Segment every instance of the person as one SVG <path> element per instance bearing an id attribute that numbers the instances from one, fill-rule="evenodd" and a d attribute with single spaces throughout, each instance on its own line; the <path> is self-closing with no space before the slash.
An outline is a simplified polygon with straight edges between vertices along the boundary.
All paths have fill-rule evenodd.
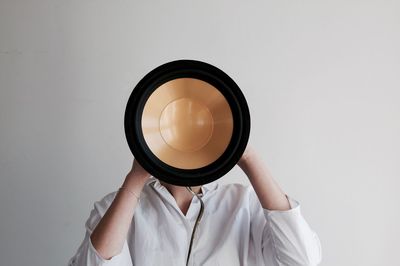
<path id="1" fill-rule="evenodd" d="M 191 188 L 193 193 L 182 187 L 161 182 L 144 170 L 134 158 L 132 167 L 119 190 L 109 194 L 95 204 L 86 223 L 86 234 L 76 253 L 69 261 L 69 266 L 128 266 L 165 265 L 169 266 L 192 265 L 210 266 L 215 265 L 269 265 L 273 266 L 290 265 L 318 265 L 321 260 L 321 245 L 317 234 L 310 227 L 302 215 L 299 202 L 284 193 L 254 148 L 248 145 L 237 164 L 247 176 L 251 185 L 233 184 L 221 185 L 215 182 Z M 204 213 L 198 225 L 189 257 L 188 250 L 194 225 L 200 209 L 200 200 L 194 194 L 200 195 L 204 205 Z"/>

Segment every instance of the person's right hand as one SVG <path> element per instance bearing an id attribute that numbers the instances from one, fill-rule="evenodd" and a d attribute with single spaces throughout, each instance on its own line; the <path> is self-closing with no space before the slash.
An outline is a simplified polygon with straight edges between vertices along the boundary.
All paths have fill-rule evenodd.
<path id="1" fill-rule="evenodd" d="M 148 178 L 151 176 L 139 163 L 136 159 L 133 159 L 132 169 L 130 171 L 128 175 L 132 175 L 147 179 Z"/>

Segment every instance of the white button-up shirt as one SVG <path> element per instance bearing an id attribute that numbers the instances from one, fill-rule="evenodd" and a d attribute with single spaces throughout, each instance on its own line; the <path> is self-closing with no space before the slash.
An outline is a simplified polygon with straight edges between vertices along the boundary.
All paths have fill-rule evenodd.
<path id="1" fill-rule="evenodd" d="M 288 197 L 292 209 L 285 211 L 268 210 L 262 207 L 252 187 L 238 184 L 221 185 L 215 182 L 201 186 L 202 198 L 204 205 L 204 213 L 196 232 L 190 258 L 189 265 L 215 266 L 220 265 L 234 266 L 239 265 L 265 265 L 272 266 L 291 265 L 318 265 L 321 260 L 321 251 L 320 242 L 315 232 L 311 230 L 301 213 L 299 203 Z M 160 266 L 185 266 L 192 230 L 200 208 L 200 203 L 197 197 L 193 197 L 186 215 L 183 214 L 172 195 L 157 179 L 151 177 L 142 190 L 140 201 L 136 208 L 126 240 L 120 253 L 108 260 L 103 259 L 94 248 L 90 240 L 91 233 L 112 202 L 117 192 L 110 193 L 101 200 L 95 203 L 89 218 L 86 223 L 86 234 L 82 243 L 67 265 L 74 266 L 130 266 L 134 265 L 139 266 L 155 265 Z"/>

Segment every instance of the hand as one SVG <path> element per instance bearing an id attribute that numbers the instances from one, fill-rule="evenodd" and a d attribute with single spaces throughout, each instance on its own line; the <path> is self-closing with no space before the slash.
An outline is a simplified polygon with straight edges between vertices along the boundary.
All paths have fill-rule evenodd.
<path id="1" fill-rule="evenodd" d="M 246 147 L 246 148 L 240 159 L 237 164 L 241 167 L 241 166 L 254 156 L 256 155 L 256 152 L 254 148 L 249 144 Z"/>
<path id="2" fill-rule="evenodd" d="M 132 168 L 128 174 L 128 176 L 138 176 L 138 177 L 146 179 L 150 177 L 151 176 L 139 163 L 136 159 L 134 159 L 132 164 Z"/>

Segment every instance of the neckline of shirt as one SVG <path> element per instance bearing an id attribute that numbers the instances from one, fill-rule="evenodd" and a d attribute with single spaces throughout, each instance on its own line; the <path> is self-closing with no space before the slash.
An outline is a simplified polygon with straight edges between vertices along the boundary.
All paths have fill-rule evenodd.
<path id="1" fill-rule="evenodd" d="M 218 189 L 219 185 L 216 181 L 202 185 L 201 186 L 201 192 L 203 198 L 208 192 L 214 191 Z M 162 189 L 166 189 L 166 187 L 162 185 L 160 181 L 156 178 L 153 176 L 152 175 L 146 183 L 146 185 L 149 185 L 155 187 L 153 188 Z"/>

